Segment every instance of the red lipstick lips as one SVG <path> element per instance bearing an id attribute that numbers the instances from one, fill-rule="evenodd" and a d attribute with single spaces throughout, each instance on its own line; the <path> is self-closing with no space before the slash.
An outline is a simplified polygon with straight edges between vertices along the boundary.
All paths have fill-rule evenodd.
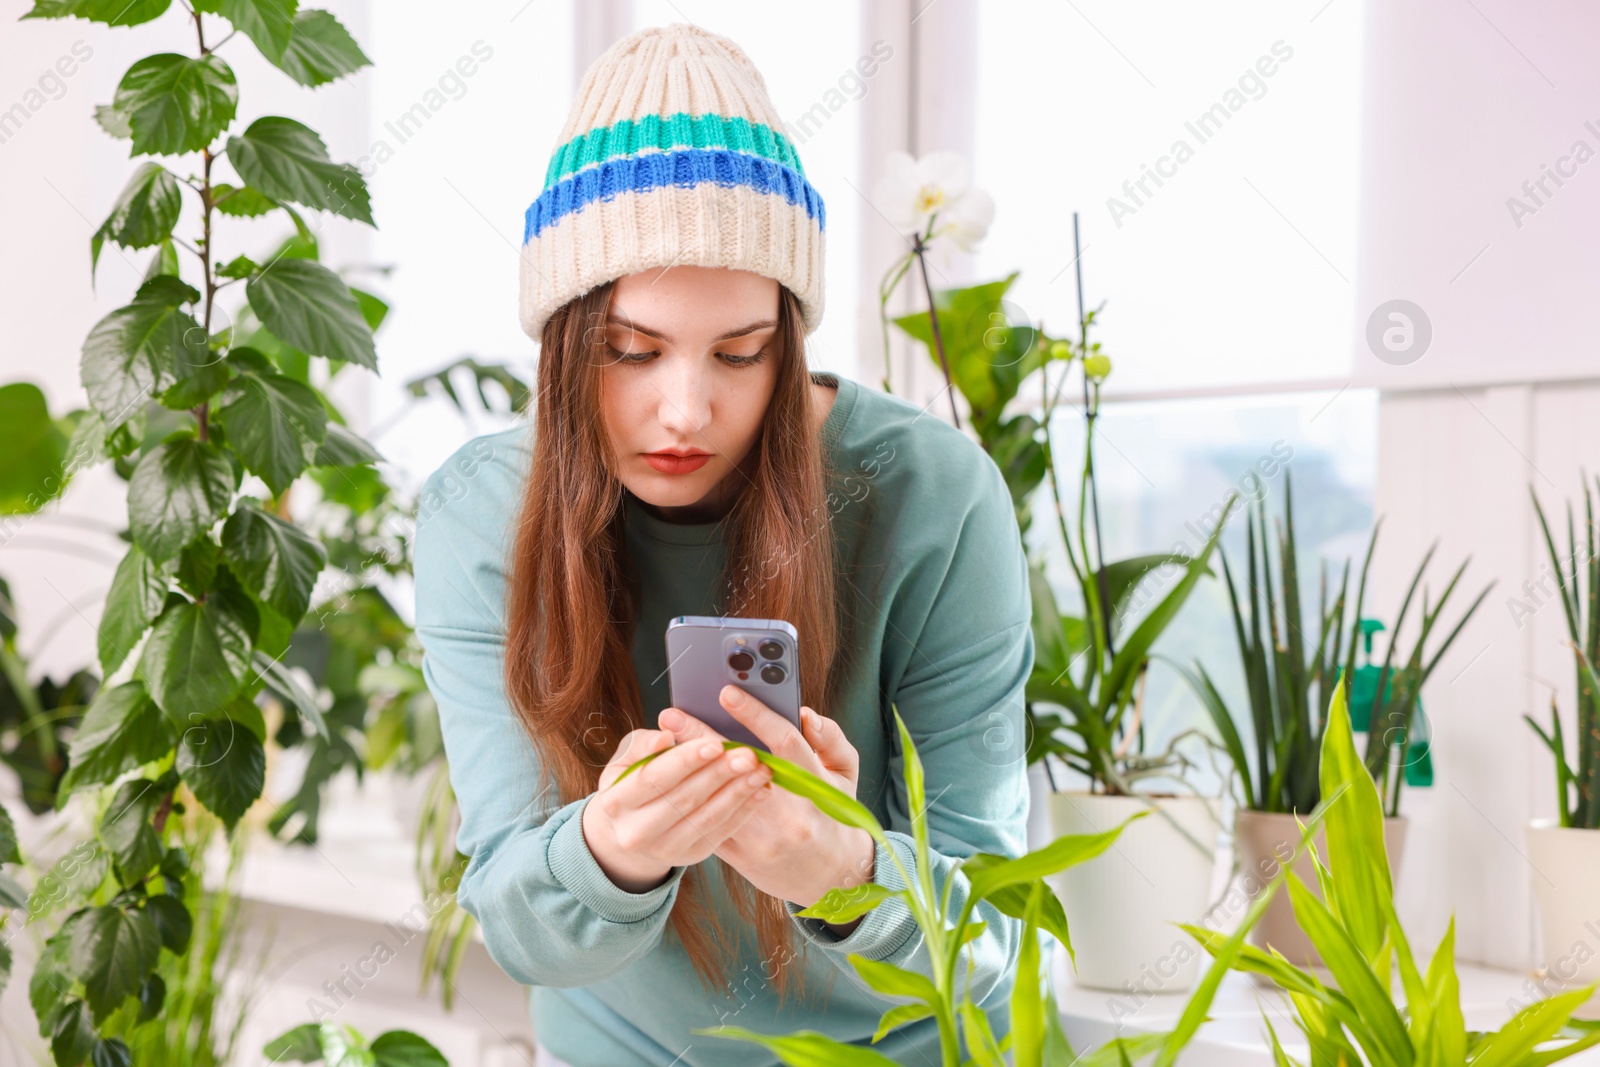
<path id="1" fill-rule="evenodd" d="M 657 471 L 667 474 L 687 474 L 699 469 L 711 458 L 709 453 L 696 450 L 661 450 L 643 454 L 643 458 Z"/>

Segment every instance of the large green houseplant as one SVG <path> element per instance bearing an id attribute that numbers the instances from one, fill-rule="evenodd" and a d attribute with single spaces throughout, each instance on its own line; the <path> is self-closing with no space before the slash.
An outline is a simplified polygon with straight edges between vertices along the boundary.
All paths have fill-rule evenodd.
<path id="1" fill-rule="evenodd" d="M 1288 892 L 1296 921 L 1318 950 L 1332 981 L 1287 961 L 1281 954 L 1236 945 L 1233 938 L 1196 926 L 1190 930 L 1219 961 L 1226 958 L 1232 968 L 1258 975 L 1286 994 L 1316 1065 L 1368 1063 L 1376 1067 L 1504 1067 L 1552 1064 L 1600 1043 L 1600 1028 L 1564 1032 L 1574 1009 L 1595 990 L 1595 983 L 1524 1007 L 1496 1032 L 1467 1030 L 1454 958 L 1454 923 L 1449 928 L 1423 971 L 1395 911 L 1392 875 L 1384 842 L 1384 805 L 1379 789 L 1356 749 L 1343 685 L 1335 686 L 1320 749 L 1319 783 L 1325 797 L 1338 792 L 1340 801 L 1328 807 L 1324 823 L 1326 857 L 1311 853 L 1319 895 L 1298 873 L 1289 873 Z M 1269 1013 L 1263 1016 L 1276 1063 L 1286 1067 L 1299 1064 L 1282 1047 Z"/>
<path id="2" fill-rule="evenodd" d="M 223 51 L 236 34 L 296 83 L 315 89 L 369 64 L 359 47 L 331 12 L 299 8 L 296 0 L 196 0 L 184 10 L 194 49 L 148 56 L 133 63 L 95 117 L 101 129 L 144 158 L 90 241 L 91 271 L 108 244 L 155 253 L 132 299 L 97 322 L 82 345 L 81 376 L 91 407 L 74 426 L 64 469 L 108 461 L 128 480 L 128 544 L 106 599 L 96 652 L 106 678 L 71 742 L 57 804 L 82 793 L 100 814 L 93 838 L 67 854 L 74 870 L 44 876 L 65 889 L 53 910 L 32 920 L 56 924 L 30 982 L 30 998 L 57 1065 L 124 1062 L 162 1006 L 161 960 L 188 952 L 193 918 L 181 892 L 192 858 L 174 840 L 174 815 L 194 803 L 215 814 L 231 833 L 263 790 L 267 723 L 262 703 L 288 714 L 275 740 L 335 742 L 328 720 L 283 666 L 293 634 L 310 607 L 312 589 L 330 561 L 330 544 L 293 521 L 290 493 L 319 474 L 324 496 L 372 479 L 377 452 L 348 428 L 321 385 L 346 367 L 377 368 L 373 334 L 386 306 L 317 262 L 317 240 L 301 211 L 324 211 L 372 225 L 366 182 L 355 166 L 332 161 L 317 133 L 291 118 L 270 115 L 237 127 L 238 83 Z M 171 0 L 39 0 L 23 18 L 82 18 L 118 27 L 146 23 L 167 14 Z M 219 245 L 220 218 L 286 218 L 299 235 L 260 259 Z M 194 230 L 176 232 L 188 199 Z"/>
<path id="3" fill-rule="evenodd" d="M 1228 752 L 1243 796 L 1234 825 L 1238 861 L 1254 878 L 1277 867 L 1286 844 L 1298 838 L 1293 816 L 1313 809 L 1322 796 L 1319 769 L 1329 701 L 1340 681 L 1355 678 L 1358 640 L 1369 571 L 1382 520 L 1373 526 L 1353 592 L 1350 587 L 1351 559 L 1345 561 L 1336 587 L 1330 587 L 1328 568 L 1323 563 L 1314 618 L 1308 619 L 1302 593 L 1291 475 L 1285 471 L 1283 515 L 1270 531 L 1265 497 L 1256 500 L 1247 515 L 1245 572 L 1239 582 L 1224 550 L 1220 554 L 1246 695 L 1243 709 L 1231 709 L 1204 665 L 1177 666 L 1199 697 Z M 1462 562 L 1435 603 L 1423 591 L 1420 622 L 1410 652 L 1398 653 L 1404 643 L 1400 635 L 1436 546 L 1424 554 L 1407 588 L 1369 709 L 1365 764 L 1386 796 L 1385 838 L 1394 864 L 1399 867 L 1407 823 L 1399 813 L 1400 791 L 1410 754 L 1421 688 L 1490 590 L 1491 581 L 1431 649 L 1428 644 L 1468 564 Z M 1286 897 L 1280 897 L 1255 933 L 1258 944 L 1270 945 L 1296 963 L 1314 963 L 1315 948 L 1295 923 Z"/>
<path id="4" fill-rule="evenodd" d="M 1528 581 L 1523 590 L 1531 600 L 1511 602 L 1519 626 L 1549 600 L 1553 581 L 1574 663 L 1575 712 L 1570 747 L 1555 694 L 1551 696 L 1548 731 L 1530 716 L 1523 716 L 1552 756 L 1556 789 L 1555 818 L 1535 819 L 1527 830 L 1531 863 L 1545 876 L 1532 878 L 1539 907 L 1546 972 L 1558 981 L 1600 982 L 1600 958 L 1586 948 L 1592 935 L 1593 886 L 1600 884 L 1600 677 L 1595 666 L 1600 663 L 1600 537 L 1596 525 L 1595 499 L 1585 481 L 1581 537 L 1570 501 L 1566 509 L 1566 554 L 1560 554 L 1545 513 L 1530 485 L 1529 490 L 1548 558 L 1548 569 L 1538 582 Z M 1585 1014 L 1600 1014 L 1592 1005 Z"/>
<path id="5" fill-rule="evenodd" d="M 1104 831 L 1152 807 L 1161 816 L 1129 829 L 1117 851 L 1059 877 L 1069 905 L 1105 915 L 1080 945 L 1080 982 L 1116 990 L 1158 961 L 1177 970 L 1167 988 L 1182 990 L 1199 978 L 1199 950 L 1174 937 L 1168 921 L 1198 919 L 1206 907 L 1220 822 L 1213 803 L 1199 796 L 1176 794 L 1191 764 L 1178 735 L 1159 750 L 1146 749 L 1142 697 L 1154 647 L 1201 579 L 1237 496 L 1226 499 L 1215 527 L 1196 550 L 1107 560 L 1100 526 L 1096 452 L 1102 385 L 1112 369 L 1099 341 L 1089 339 L 1100 310 L 1083 308 L 1080 256 L 1077 337 L 1052 338 L 1034 324 L 1020 323 L 1005 296 L 1019 275 L 969 287 L 928 291 L 928 309 L 892 319 L 895 327 L 924 344 L 952 389 L 966 401 L 971 430 L 1007 481 L 1020 529 L 1028 535 L 1038 494 L 1046 482 L 1079 616 L 1062 611 L 1042 556 L 1030 559 L 1035 659 L 1027 687 L 1026 759 L 1043 767 L 1050 784 L 1050 822 L 1054 836 Z M 1057 414 L 1070 400 L 1069 383 L 1081 398 L 1082 464 L 1060 460 L 1053 434 Z M 885 278 L 885 292 L 942 229 L 937 208 L 923 221 L 912 250 Z M 1056 762 L 1083 777 L 1086 790 L 1063 791 L 1051 767 Z M 1019 398 L 1036 389 L 1040 402 L 1017 411 Z M 922 190 L 919 202 L 942 203 L 951 197 Z"/>

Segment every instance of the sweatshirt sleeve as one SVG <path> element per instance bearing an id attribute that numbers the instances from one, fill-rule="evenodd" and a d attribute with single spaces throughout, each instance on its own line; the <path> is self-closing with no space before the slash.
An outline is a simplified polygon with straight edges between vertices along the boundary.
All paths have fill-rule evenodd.
<path id="1" fill-rule="evenodd" d="M 515 523 L 504 502 L 516 500 L 515 476 L 497 468 L 508 463 L 511 445 L 499 444 L 509 455 L 470 462 L 471 476 L 461 477 L 460 460 L 468 448 L 505 438 L 503 434 L 470 443 L 424 484 L 414 547 L 418 636 L 424 650 L 423 675 L 438 708 L 450 777 L 461 815 L 455 847 L 470 859 L 457 888 L 458 903 L 480 922 L 489 954 L 508 976 L 525 985 L 577 986 L 590 984 L 623 970 L 659 943 L 684 870 L 676 867 L 663 885 L 642 893 L 629 893 L 613 884 L 590 853 L 580 825 L 585 798 L 560 805 L 552 787 L 541 792 L 537 752 L 507 700 L 503 682 L 505 591 L 503 545 Z"/>
<path id="2" fill-rule="evenodd" d="M 978 851 L 1016 857 L 1025 851 L 1029 802 L 1025 754 L 1025 685 L 1035 658 L 1026 556 L 1004 478 L 982 453 L 969 483 L 974 487 L 965 509 L 951 509 L 949 498 L 907 502 L 906 527 L 932 531 L 901 586 L 907 594 L 889 607 L 888 639 L 901 639 L 904 670 L 887 694 L 882 712 L 892 743 L 887 790 L 887 842 L 876 845 L 874 881 L 892 890 L 906 887 L 888 851 L 892 848 L 913 880 L 917 877 L 917 863 L 905 793 L 904 760 L 889 703 L 896 705 L 923 763 L 932 879 L 938 894 L 951 879 L 950 916 L 957 915 L 971 888 L 957 861 Z M 822 948 L 858 986 L 872 995 L 847 959 L 853 953 L 928 975 L 932 973 L 925 940 L 906 903 L 891 899 L 868 912 L 848 935 L 840 939 L 822 921 L 795 916 L 799 906 L 787 901 L 789 913 L 808 941 Z M 962 952 L 972 963 L 970 995 L 981 1008 L 992 1009 L 1008 997 L 1021 943 L 1022 923 L 981 902 L 969 919 L 987 926 Z M 959 530 L 951 531 L 950 511 L 960 516 Z"/>

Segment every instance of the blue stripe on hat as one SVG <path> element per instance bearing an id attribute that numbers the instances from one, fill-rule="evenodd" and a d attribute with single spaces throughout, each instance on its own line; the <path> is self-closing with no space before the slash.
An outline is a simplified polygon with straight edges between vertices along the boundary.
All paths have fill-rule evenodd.
<path id="1" fill-rule="evenodd" d="M 687 149 L 664 152 L 651 152 L 610 160 L 586 169 L 546 189 L 526 210 L 524 243 L 596 200 L 609 200 L 624 192 L 642 193 L 668 186 L 690 188 L 704 183 L 749 187 L 760 193 L 782 196 L 790 204 L 804 204 L 809 217 L 816 219 L 819 230 L 825 230 L 825 212 L 822 197 L 800 173 L 768 159 L 724 149 Z"/>

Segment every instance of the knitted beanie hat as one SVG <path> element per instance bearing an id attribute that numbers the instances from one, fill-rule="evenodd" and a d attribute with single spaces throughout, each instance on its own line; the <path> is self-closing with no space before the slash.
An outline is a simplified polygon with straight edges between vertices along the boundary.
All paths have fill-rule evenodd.
<path id="1" fill-rule="evenodd" d="M 527 210 L 520 262 L 520 323 L 536 342 L 551 313 L 596 286 L 628 274 L 680 264 L 745 270 L 778 280 L 798 296 L 808 336 L 820 324 L 823 308 L 824 204 L 809 182 L 757 69 L 736 43 L 688 23 L 643 29 L 617 41 L 588 68 L 550 160 L 542 191 Z"/>

